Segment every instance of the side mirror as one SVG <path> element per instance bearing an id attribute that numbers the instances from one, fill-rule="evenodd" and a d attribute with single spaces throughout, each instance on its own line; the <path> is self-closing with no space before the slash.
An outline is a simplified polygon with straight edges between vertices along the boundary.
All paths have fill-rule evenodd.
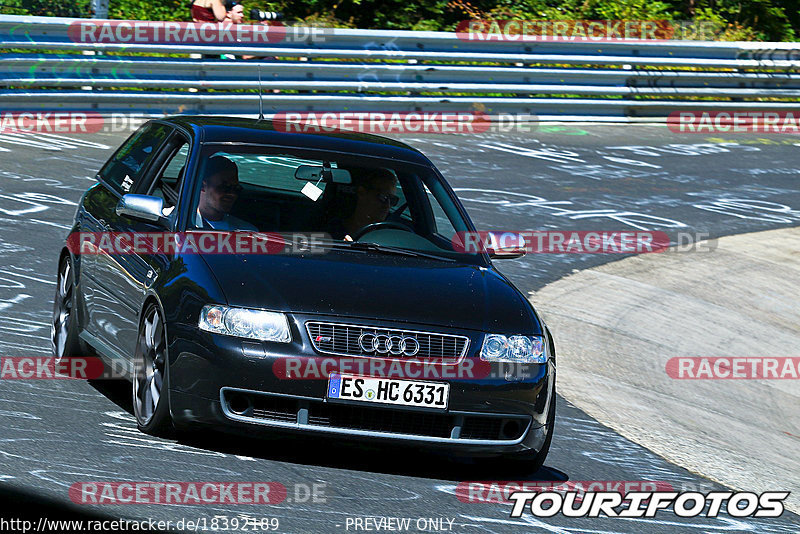
<path id="1" fill-rule="evenodd" d="M 153 196 L 134 194 L 126 194 L 121 198 L 116 207 L 116 214 L 122 216 L 127 216 L 136 219 L 151 222 L 166 224 L 166 218 L 163 214 L 163 199 Z"/>
<path id="2" fill-rule="evenodd" d="M 494 259 L 513 259 L 521 257 L 526 254 L 526 243 L 524 238 L 521 234 L 512 232 L 493 232 L 491 231 L 486 233 L 487 237 L 486 246 L 486 250 L 490 257 Z"/>

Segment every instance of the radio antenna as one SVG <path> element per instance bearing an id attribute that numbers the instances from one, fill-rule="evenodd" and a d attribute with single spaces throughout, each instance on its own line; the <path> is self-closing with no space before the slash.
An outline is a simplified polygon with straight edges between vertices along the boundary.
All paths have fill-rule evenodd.
<path id="1" fill-rule="evenodd" d="M 259 114 L 258 121 L 262 120 L 264 119 L 263 110 L 263 101 L 262 86 L 261 73 L 260 62 L 258 65 L 258 79 L 259 85 L 258 83 L 259 106 Z"/>

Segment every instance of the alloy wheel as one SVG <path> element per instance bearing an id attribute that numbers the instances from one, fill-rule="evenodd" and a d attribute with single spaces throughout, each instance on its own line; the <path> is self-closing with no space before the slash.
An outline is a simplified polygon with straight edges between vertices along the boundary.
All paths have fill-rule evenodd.
<path id="1" fill-rule="evenodd" d="M 146 426 L 152 420 L 162 398 L 162 387 L 164 383 L 165 369 L 165 341 L 163 321 L 157 307 L 151 305 L 146 314 L 139 333 L 134 364 L 133 395 L 134 408 L 138 423 L 142 426 Z"/>
<path id="2" fill-rule="evenodd" d="M 73 304 L 73 296 L 72 269 L 70 259 L 65 259 L 59 273 L 57 281 L 57 288 L 54 303 L 54 309 L 51 324 L 51 337 L 53 352 L 56 362 L 60 362 L 65 356 L 69 356 L 70 329 L 72 326 Z"/>

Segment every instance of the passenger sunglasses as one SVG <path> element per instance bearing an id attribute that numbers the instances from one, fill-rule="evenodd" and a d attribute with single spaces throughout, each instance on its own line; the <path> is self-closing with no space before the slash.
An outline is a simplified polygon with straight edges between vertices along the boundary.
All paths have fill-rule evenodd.
<path id="1" fill-rule="evenodd" d="M 398 196 L 394 195 L 389 195 L 381 193 L 378 193 L 377 196 L 378 199 L 381 203 L 390 205 L 392 207 L 396 206 L 400 200 Z"/>
<path id="2" fill-rule="evenodd" d="M 219 184 L 214 188 L 223 193 L 240 193 L 244 188 L 239 184 Z"/>

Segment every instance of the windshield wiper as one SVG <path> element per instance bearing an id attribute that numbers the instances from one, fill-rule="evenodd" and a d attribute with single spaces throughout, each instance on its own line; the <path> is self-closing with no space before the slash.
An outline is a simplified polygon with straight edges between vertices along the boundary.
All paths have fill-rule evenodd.
<path id="1" fill-rule="evenodd" d="M 366 242 L 338 242 L 332 245 L 336 248 L 343 248 L 352 250 L 376 252 L 390 254 L 401 255 L 415 257 L 421 257 L 441 261 L 455 263 L 457 260 L 434 254 L 408 249 L 382 245 L 376 243 Z"/>

